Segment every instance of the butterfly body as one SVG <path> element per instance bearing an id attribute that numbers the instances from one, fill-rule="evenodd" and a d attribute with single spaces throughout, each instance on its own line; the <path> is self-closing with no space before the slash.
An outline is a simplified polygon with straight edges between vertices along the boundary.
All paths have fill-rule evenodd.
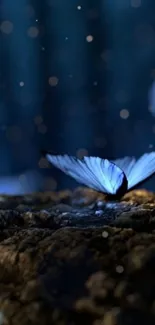
<path id="1" fill-rule="evenodd" d="M 126 157 L 112 161 L 111 161 L 97 157 L 83 157 L 83 159 L 79 159 L 75 157 L 66 155 L 53 155 L 49 153 L 44 153 L 48 161 L 53 165 L 58 168 L 66 174 L 72 177 L 78 182 L 87 186 L 97 191 L 102 192 L 106 195 L 108 199 L 113 200 L 119 200 L 126 192 L 131 190 L 152 176 L 155 172 L 155 152 L 151 152 L 143 155 L 137 160 L 133 157 Z"/>
<path id="2" fill-rule="evenodd" d="M 106 200 L 109 201 L 117 201 L 121 199 L 121 197 L 123 197 L 128 190 L 128 181 L 125 174 L 124 173 L 124 177 L 121 185 L 117 190 L 115 194 L 106 194 Z"/>

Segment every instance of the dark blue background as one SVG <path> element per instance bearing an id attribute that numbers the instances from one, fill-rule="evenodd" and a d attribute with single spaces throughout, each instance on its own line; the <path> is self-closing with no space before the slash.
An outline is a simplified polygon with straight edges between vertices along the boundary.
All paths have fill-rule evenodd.
<path id="1" fill-rule="evenodd" d="M 50 150 L 54 153 L 66 153 L 81 156 L 85 154 L 111 158 L 121 157 L 125 155 L 134 155 L 139 156 L 145 152 L 154 150 L 155 128 L 155 109 L 153 92 L 150 103 L 148 95 L 153 83 L 155 75 L 155 0 L 149 0 L 84 0 L 75 1 L 65 0 L 35 0 L 31 1 L 23 0 L 6 0 L 0 2 L 0 176 L 24 175 L 27 170 L 32 170 L 43 177 L 37 189 L 58 189 L 70 186 L 75 186 L 75 182 L 69 179 L 53 168 L 46 168 L 46 163 L 39 153 L 41 149 Z M 155 190 L 155 177 L 150 182 L 150 188 Z M 4 191 L 1 185 L 0 191 Z"/>

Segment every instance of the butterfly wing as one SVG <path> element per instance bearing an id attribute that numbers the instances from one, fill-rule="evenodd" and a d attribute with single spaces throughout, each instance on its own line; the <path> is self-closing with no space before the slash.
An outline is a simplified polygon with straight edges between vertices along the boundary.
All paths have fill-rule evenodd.
<path id="1" fill-rule="evenodd" d="M 121 168 L 124 172 L 128 180 L 128 188 L 129 190 L 133 189 L 136 185 L 138 185 L 147 179 L 152 176 L 153 173 L 155 173 L 155 152 L 150 152 L 152 153 L 147 153 L 143 155 L 136 161 L 137 160 L 133 157 L 127 157 L 120 159 L 115 160 L 114 163 Z"/>
<path id="2" fill-rule="evenodd" d="M 72 177 L 78 182 L 96 190 L 109 194 L 116 194 L 121 187 L 123 183 L 125 175 L 121 169 L 111 162 L 106 159 L 102 159 L 98 157 L 84 157 L 83 160 L 78 159 L 72 156 L 65 155 L 63 156 L 59 155 L 55 156 L 48 153 L 46 155 L 47 160 L 55 166 L 68 175 Z"/>
<path id="3" fill-rule="evenodd" d="M 137 160 L 133 157 L 127 157 L 129 156 L 122 158 L 114 160 L 113 162 L 121 169 L 123 170 L 128 180 L 130 177 L 130 175 L 134 165 L 135 165 L 136 161 Z"/>
<path id="4" fill-rule="evenodd" d="M 128 180 L 128 189 L 132 189 L 137 185 L 138 185 L 150 177 L 155 173 L 155 152 L 150 152 L 152 153 L 147 153 L 141 156 L 133 165 L 130 171 L 129 176 L 127 176 Z"/>

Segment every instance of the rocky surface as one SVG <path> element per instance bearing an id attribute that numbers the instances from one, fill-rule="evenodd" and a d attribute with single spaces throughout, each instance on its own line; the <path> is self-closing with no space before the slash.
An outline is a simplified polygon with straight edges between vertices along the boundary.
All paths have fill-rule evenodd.
<path id="1" fill-rule="evenodd" d="M 136 325 L 155 325 L 155 194 L 143 190 L 139 190 L 128 193 L 120 202 L 106 202 L 104 195 L 85 188 L 78 188 L 72 194 L 69 190 L 58 193 L 40 193 L 23 197 L 17 197 L 0 196 L 0 324 L 15 325 Z"/>

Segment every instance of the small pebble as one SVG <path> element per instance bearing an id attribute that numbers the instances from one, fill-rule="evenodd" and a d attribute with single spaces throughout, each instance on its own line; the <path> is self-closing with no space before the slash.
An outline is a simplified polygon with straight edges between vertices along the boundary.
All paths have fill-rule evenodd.
<path id="1" fill-rule="evenodd" d="M 96 215 L 100 216 L 103 215 L 103 210 L 96 210 L 95 212 L 95 216 Z"/>
<path id="2" fill-rule="evenodd" d="M 67 216 L 68 214 L 68 212 L 64 212 L 60 215 L 63 216 Z"/>
<path id="3" fill-rule="evenodd" d="M 105 202 L 101 201 L 97 201 L 97 206 L 99 207 L 103 207 L 105 204 Z"/>

